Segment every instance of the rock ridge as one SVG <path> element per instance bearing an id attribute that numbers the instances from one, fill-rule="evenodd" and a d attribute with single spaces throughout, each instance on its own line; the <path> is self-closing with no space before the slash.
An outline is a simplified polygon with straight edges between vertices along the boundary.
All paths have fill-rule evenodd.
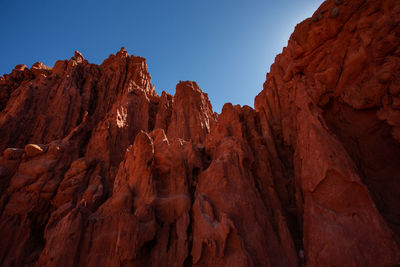
<path id="1" fill-rule="evenodd" d="M 328 0 L 323 3 L 312 17 L 298 24 L 281 54 L 277 57 L 255 102 L 255 107 L 225 104 L 220 115 L 214 112 L 207 96 L 194 81 L 179 81 L 174 96 L 165 92 L 157 96 L 144 58 L 128 54 L 124 47 L 99 65 L 89 63 L 78 50 L 70 60 L 58 61 L 50 68 L 39 62 L 30 67 L 18 64 L 11 73 L 0 77 L 0 197 L 0 265 L 5 266 L 396 266 L 400 264 L 400 178 L 400 2 L 391 0 Z"/>

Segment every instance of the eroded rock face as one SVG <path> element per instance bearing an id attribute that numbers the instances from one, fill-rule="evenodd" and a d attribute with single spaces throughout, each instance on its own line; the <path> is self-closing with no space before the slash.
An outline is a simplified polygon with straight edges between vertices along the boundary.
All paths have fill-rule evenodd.
<path id="1" fill-rule="evenodd" d="M 37 62 L 30 70 L 22 64 L 0 79 L 0 178 L 0 262 L 2 266 L 328 266 L 392 266 L 400 263 L 399 236 L 400 228 L 400 143 L 399 97 L 400 91 L 400 4 L 392 0 L 374 1 L 353 0 L 349 1 L 325 1 L 312 17 L 297 26 L 282 54 L 277 56 L 261 92 L 255 99 L 255 109 L 225 104 L 220 115 L 213 113 L 208 97 L 195 82 L 179 82 L 174 96 L 164 92 L 159 97 L 151 84 L 145 59 L 129 55 L 124 48 L 104 61 L 100 66 L 88 63 L 78 51 L 69 61 L 57 61 L 53 69 Z"/>
<path id="2" fill-rule="evenodd" d="M 347 266 L 351 265 L 376 266 L 391 265 L 399 261 L 398 236 L 400 232 L 399 223 L 400 188 L 399 171 L 400 140 L 397 135 L 399 121 L 395 122 L 396 102 L 399 96 L 394 88 L 400 88 L 399 78 L 400 6 L 396 1 L 326 1 L 311 18 L 298 25 L 291 37 L 288 46 L 276 59 L 264 85 L 264 90 L 256 97 L 255 106 L 260 115 L 264 131 L 272 132 L 281 158 L 294 164 L 294 182 L 298 184 L 296 189 L 301 198 L 296 207 L 302 215 L 304 250 L 307 264 L 314 266 Z"/>

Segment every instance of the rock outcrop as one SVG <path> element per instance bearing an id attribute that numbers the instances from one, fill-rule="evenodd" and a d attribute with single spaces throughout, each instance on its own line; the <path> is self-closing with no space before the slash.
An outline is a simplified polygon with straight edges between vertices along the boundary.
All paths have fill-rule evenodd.
<path id="1" fill-rule="evenodd" d="M 400 48 L 400 2 L 391 0 L 327 0 L 312 16 L 297 26 L 282 54 L 277 56 L 261 92 L 255 99 L 255 109 L 225 104 L 220 115 L 214 113 L 207 96 L 194 81 L 179 82 L 174 96 L 164 92 L 158 97 L 151 82 L 145 59 L 129 55 L 124 48 L 104 61 L 100 66 L 88 63 L 78 51 L 70 60 L 57 61 L 52 69 L 38 62 L 29 69 L 19 64 L 11 73 L 0 78 L 0 189 L 0 265 L 5 266 L 396 266 L 400 264 Z"/>

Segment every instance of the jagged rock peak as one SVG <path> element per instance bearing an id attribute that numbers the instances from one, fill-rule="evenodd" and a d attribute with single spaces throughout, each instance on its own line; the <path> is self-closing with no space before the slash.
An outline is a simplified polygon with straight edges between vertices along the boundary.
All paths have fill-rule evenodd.
<path id="1" fill-rule="evenodd" d="M 74 53 L 74 57 L 71 59 L 74 59 L 77 63 L 81 63 L 85 61 L 84 57 L 83 57 L 82 53 L 78 52 L 80 51 L 75 51 Z"/>
<path id="2" fill-rule="evenodd" d="M 127 51 L 123 45 L 118 53 L 117 51 L 117 55 L 116 53 L 117 56 L 128 57 L 129 55 Z"/>

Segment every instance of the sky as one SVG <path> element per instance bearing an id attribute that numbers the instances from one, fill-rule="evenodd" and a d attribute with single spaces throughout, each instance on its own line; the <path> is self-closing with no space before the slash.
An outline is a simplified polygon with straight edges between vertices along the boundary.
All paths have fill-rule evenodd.
<path id="1" fill-rule="evenodd" d="M 111 1 L 93 0 L 68 1 L 54 0 L 19 0 L 0 0 L 0 76 L 9 73 L 18 64 L 25 64 L 29 67 L 39 61 L 52 68 L 56 60 L 72 58 L 76 49 L 90 62 L 100 64 L 111 54 L 115 54 L 123 45 L 129 54 L 146 58 L 149 72 L 156 90 L 159 95 L 164 91 L 174 94 L 176 84 L 180 81 L 191 80 L 196 81 L 202 90 L 208 94 L 214 110 L 219 113 L 224 103 L 229 102 L 236 104 L 253 106 L 254 98 L 261 90 L 267 73 L 277 54 L 281 53 L 297 23 L 311 16 L 323 1 L 319 0 L 155 0 L 115 0 Z"/>

